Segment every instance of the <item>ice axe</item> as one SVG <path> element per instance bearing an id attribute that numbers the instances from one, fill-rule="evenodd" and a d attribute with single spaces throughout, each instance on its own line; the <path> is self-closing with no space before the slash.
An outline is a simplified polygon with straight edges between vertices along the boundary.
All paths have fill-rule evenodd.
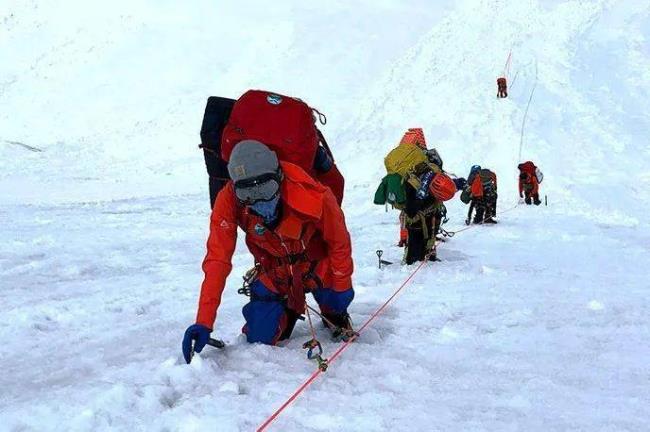
<path id="1" fill-rule="evenodd" d="M 390 265 L 394 263 L 388 261 L 382 260 L 383 250 L 378 250 L 377 249 L 376 254 L 378 257 L 378 266 L 380 270 L 382 267 L 382 265 Z"/>
<path id="2" fill-rule="evenodd" d="M 224 341 L 219 339 L 209 338 L 207 345 L 209 345 L 215 348 L 222 349 L 224 349 L 226 345 L 225 345 Z M 195 353 L 194 348 L 195 342 L 193 341 L 191 346 L 190 357 L 190 361 L 187 363 L 189 364 L 193 358 Z"/>
<path id="3" fill-rule="evenodd" d="M 207 345 L 209 345 L 215 348 L 223 349 L 225 348 L 225 344 L 223 341 L 223 340 L 218 339 L 210 338 L 207 343 Z"/>

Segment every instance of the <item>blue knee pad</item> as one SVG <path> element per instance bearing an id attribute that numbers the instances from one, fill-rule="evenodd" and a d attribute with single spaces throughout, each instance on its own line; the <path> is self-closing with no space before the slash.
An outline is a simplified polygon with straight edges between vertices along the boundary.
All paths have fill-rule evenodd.
<path id="1" fill-rule="evenodd" d="M 354 291 L 351 287 L 347 290 L 340 292 L 327 288 L 323 288 L 313 291 L 314 297 L 321 308 L 324 312 L 331 312 L 339 314 L 347 312 L 347 308 L 354 298 Z"/>
<path id="2" fill-rule="evenodd" d="M 251 301 L 244 306 L 242 310 L 243 315 L 246 321 L 245 331 L 248 343 L 253 343 L 258 342 L 266 344 L 274 344 L 281 331 L 281 323 L 286 320 L 286 313 L 285 308 L 278 295 L 269 290 L 258 280 L 250 285 L 251 293 Z"/>

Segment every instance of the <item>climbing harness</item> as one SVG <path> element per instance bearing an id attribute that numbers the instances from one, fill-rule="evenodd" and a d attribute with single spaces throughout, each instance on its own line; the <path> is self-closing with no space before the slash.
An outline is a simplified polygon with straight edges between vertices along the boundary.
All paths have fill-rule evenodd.
<path id="1" fill-rule="evenodd" d="M 251 293 L 250 286 L 258 277 L 261 269 L 261 265 L 257 262 L 254 267 L 247 271 L 243 277 L 243 282 L 242 287 L 237 290 L 238 294 L 243 295 L 250 297 Z"/>

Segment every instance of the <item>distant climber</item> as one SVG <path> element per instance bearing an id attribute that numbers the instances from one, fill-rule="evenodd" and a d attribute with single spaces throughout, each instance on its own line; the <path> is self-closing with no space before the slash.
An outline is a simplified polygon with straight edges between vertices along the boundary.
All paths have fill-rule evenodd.
<path id="1" fill-rule="evenodd" d="M 465 203 L 470 205 L 466 222 L 467 226 L 472 222 L 476 224 L 489 223 L 494 224 L 498 222 L 495 220 L 497 205 L 497 177 L 495 173 L 478 165 L 473 165 L 467 180 L 467 184 L 461 195 L 461 200 Z M 476 211 L 472 221 L 472 214 L 475 209 Z"/>
<path id="2" fill-rule="evenodd" d="M 531 160 L 517 165 L 520 172 L 519 179 L 519 192 L 520 198 L 525 198 L 524 202 L 528 205 L 538 205 L 542 204 L 539 198 L 539 185 L 543 179 L 543 174 L 535 165 Z"/>
<path id="3" fill-rule="evenodd" d="M 399 145 L 408 145 L 415 146 L 423 151 L 429 164 L 438 168 L 438 170 L 442 170 L 443 162 L 438 152 L 435 148 L 427 149 L 426 140 L 422 128 L 409 128 L 405 133 L 401 140 Z M 406 226 L 406 215 L 402 210 L 399 217 L 400 223 L 400 236 L 398 244 L 399 247 L 403 247 L 407 246 L 408 230 Z M 434 226 L 437 227 L 436 232 L 438 231 L 442 221 L 442 217 L 446 212 L 444 205 L 440 205 L 434 216 Z"/>
<path id="4" fill-rule="evenodd" d="M 507 81 L 505 77 L 499 77 L 501 78 L 497 78 L 497 88 L 498 86 L 497 98 L 507 98 L 508 96 L 507 85 Z"/>
<path id="5" fill-rule="evenodd" d="M 454 181 L 446 174 L 441 171 L 437 172 L 428 168 L 421 171 L 416 169 L 405 183 L 406 203 L 404 210 L 404 218 L 407 231 L 406 248 L 404 258 L 405 264 L 411 264 L 426 258 L 433 261 L 437 260 L 435 248 L 436 235 L 439 231 L 446 209 L 443 202 L 452 199 L 457 190 Z"/>
<path id="6" fill-rule="evenodd" d="M 375 195 L 374 203 L 380 205 L 390 204 L 394 208 L 401 210 L 400 219 L 400 246 L 405 246 L 404 263 L 410 264 L 427 258 L 435 261 L 435 237 L 446 215 L 446 208 L 442 202 L 452 198 L 457 189 L 455 181 L 441 170 L 442 161 L 436 149 L 427 149 L 422 128 L 412 128 L 407 131 L 397 147 L 390 151 L 385 160 L 387 174 L 383 179 Z"/>

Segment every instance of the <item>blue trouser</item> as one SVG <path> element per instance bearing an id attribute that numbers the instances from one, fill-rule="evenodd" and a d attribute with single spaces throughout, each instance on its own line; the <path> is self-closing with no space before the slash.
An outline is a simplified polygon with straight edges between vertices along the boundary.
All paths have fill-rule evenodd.
<path id="1" fill-rule="evenodd" d="M 247 337 L 247 341 L 251 343 L 258 342 L 273 345 L 280 340 L 288 338 L 298 317 L 296 313 L 288 309 L 282 298 L 269 290 L 261 281 L 257 280 L 250 285 L 251 295 L 251 300 L 243 307 L 242 312 L 246 322 L 243 331 Z M 327 288 L 322 288 L 312 292 L 323 313 L 343 314 L 347 312 L 347 308 L 354 296 L 352 288 L 342 292 L 337 292 Z"/>

